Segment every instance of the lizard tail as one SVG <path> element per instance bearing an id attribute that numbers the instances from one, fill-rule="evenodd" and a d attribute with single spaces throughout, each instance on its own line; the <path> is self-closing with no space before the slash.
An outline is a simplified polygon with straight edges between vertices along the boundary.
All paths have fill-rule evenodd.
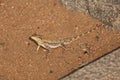
<path id="1" fill-rule="evenodd" d="M 68 44 L 78 39 L 83 36 L 88 34 L 94 31 L 100 27 L 102 25 L 97 25 L 97 27 L 95 27 L 92 29 L 86 32 L 82 33 L 75 37 L 69 39 L 65 39 L 64 42 L 64 44 Z"/>
<path id="2" fill-rule="evenodd" d="M 94 31 L 100 27 L 102 25 L 97 25 L 97 27 L 95 27 L 92 29 L 86 32 L 82 33 L 77 36 L 72 38 L 71 41 L 71 42 L 76 40 L 83 36 L 88 34 Z"/>

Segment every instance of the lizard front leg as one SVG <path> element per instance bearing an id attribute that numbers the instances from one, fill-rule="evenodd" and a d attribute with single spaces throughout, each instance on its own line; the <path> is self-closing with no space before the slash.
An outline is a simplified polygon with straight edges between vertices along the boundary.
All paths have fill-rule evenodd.
<path id="1" fill-rule="evenodd" d="M 37 47 L 37 51 L 38 51 L 40 47 L 41 47 L 48 51 L 49 53 L 49 48 L 44 45 L 38 45 Z"/>
<path id="2" fill-rule="evenodd" d="M 38 45 L 37 48 L 37 53 L 40 47 L 40 45 Z"/>

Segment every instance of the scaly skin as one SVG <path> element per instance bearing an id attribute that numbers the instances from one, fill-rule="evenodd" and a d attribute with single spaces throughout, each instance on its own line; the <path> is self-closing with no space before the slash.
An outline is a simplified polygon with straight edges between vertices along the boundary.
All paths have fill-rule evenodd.
<path id="1" fill-rule="evenodd" d="M 42 39 L 41 36 L 37 35 L 32 35 L 30 38 L 38 44 L 37 51 L 39 50 L 40 46 L 48 50 L 51 48 L 55 48 L 60 47 L 60 46 L 65 47 L 66 44 L 69 44 L 74 41 L 85 35 L 90 33 L 96 30 L 99 26 L 95 27 L 95 28 L 91 30 L 81 34 L 75 37 L 61 40 L 52 40 L 46 39 Z"/>

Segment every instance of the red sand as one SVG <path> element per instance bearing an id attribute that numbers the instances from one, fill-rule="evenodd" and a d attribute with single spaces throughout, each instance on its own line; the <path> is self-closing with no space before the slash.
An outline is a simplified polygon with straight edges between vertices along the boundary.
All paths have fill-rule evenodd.
<path id="1" fill-rule="evenodd" d="M 65 9 L 60 3 L 59 0 L 11 0 L 1 0 L 0 3 L 0 80 L 56 80 L 61 77 L 72 71 L 82 65 L 93 60 L 109 51 L 118 47 L 120 43 L 120 33 L 110 31 L 106 30 L 102 27 L 93 32 L 82 37 L 78 40 L 66 46 L 74 48 L 74 50 L 64 50 L 63 48 L 51 49 L 51 52 L 47 55 L 47 52 L 42 48 L 40 48 L 38 52 L 36 51 L 37 45 L 28 38 L 34 33 L 39 34 L 44 38 L 51 39 L 62 39 L 72 37 L 93 29 L 97 25 L 101 25 L 100 21 L 95 20 L 88 16 L 81 13 L 76 12 Z M 85 51 L 82 49 L 87 49 L 87 52 L 83 52 Z"/>

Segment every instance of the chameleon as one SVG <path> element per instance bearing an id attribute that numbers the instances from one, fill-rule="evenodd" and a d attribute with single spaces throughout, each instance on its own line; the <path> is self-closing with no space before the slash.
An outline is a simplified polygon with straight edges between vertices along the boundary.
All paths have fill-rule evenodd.
<path id="1" fill-rule="evenodd" d="M 43 48 L 48 50 L 52 48 L 57 48 L 63 46 L 61 47 L 65 48 L 65 45 L 69 44 L 78 39 L 86 34 L 87 34 L 94 31 L 94 29 L 95 31 L 97 27 L 95 27 L 95 28 L 86 32 L 80 34 L 76 36 L 71 38 L 67 38 L 60 40 L 54 40 L 44 39 L 39 35 L 35 34 L 31 36 L 30 35 L 30 39 L 36 43 L 37 43 L 38 47 L 37 45 L 37 51 L 38 51 L 40 47 L 44 47 Z"/>

